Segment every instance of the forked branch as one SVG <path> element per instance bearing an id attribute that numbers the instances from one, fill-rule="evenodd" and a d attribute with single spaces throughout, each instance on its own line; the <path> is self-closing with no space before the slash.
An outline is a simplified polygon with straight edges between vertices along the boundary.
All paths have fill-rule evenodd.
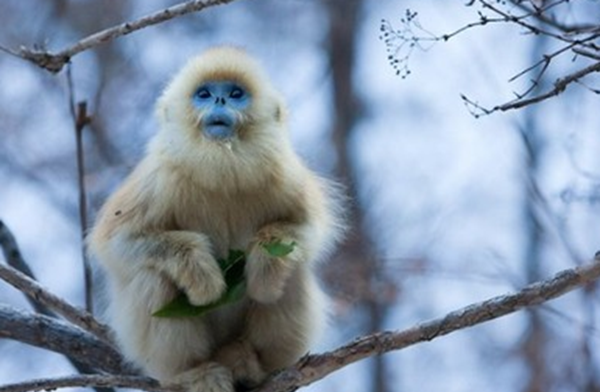
<path id="1" fill-rule="evenodd" d="M 516 92 L 516 99 L 491 107 L 486 107 L 463 95 L 461 96 L 469 111 L 476 117 L 500 111 L 518 109 L 541 102 L 558 95 L 565 91 L 567 87 L 573 84 L 581 84 L 585 77 L 600 70 L 600 24 L 581 23 L 568 25 L 559 22 L 556 16 L 565 16 L 567 7 L 571 7 L 568 0 L 555 0 L 543 2 L 538 6 L 533 3 L 517 1 L 503 2 L 484 0 L 472 0 L 465 5 L 470 6 L 479 5 L 478 18 L 446 34 L 433 34 L 423 28 L 418 19 L 418 13 L 407 10 L 404 17 L 400 18 L 400 27 L 396 28 L 387 20 L 382 20 L 381 37 L 385 44 L 388 52 L 388 59 L 398 75 L 405 77 L 411 73 L 407 64 L 415 48 L 426 49 L 433 44 L 450 40 L 471 30 L 494 24 L 508 24 L 517 26 L 524 35 L 532 37 L 541 36 L 548 37 L 558 47 L 551 52 L 546 53 L 532 65 L 519 72 L 508 81 L 512 82 L 529 74 L 530 80 L 524 91 Z M 573 62 L 580 59 L 583 63 L 580 68 L 556 79 L 553 86 L 544 91 L 539 92 L 540 81 L 555 61 L 572 55 Z M 600 93 L 597 88 L 588 88 L 591 92 Z"/>
<path id="2" fill-rule="evenodd" d="M 213 6 L 227 4 L 236 0 L 192 0 L 175 5 L 133 21 L 128 22 L 100 31 L 82 39 L 71 46 L 54 53 L 48 51 L 25 48 L 21 48 L 19 52 L 7 49 L 2 50 L 30 61 L 43 68 L 53 73 L 59 72 L 72 57 L 82 52 L 100 45 L 114 40 L 119 37 L 123 36 L 142 29 L 149 26 L 155 25 L 186 14 L 200 11 Z"/>
<path id="3" fill-rule="evenodd" d="M 454 311 L 440 318 L 425 322 L 401 331 L 385 331 L 363 337 L 332 351 L 321 354 L 307 356 L 292 367 L 283 371 L 276 375 L 255 392 L 284 392 L 293 391 L 323 378 L 341 368 L 365 358 L 401 349 L 426 341 L 430 341 L 441 336 L 501 317 L 525 308 L 541 304 L 592 282 L 600 277 L 600 256 L 598 253 L 593 262 L 585 266 L 566 270 L 557 274 L 552 278 L 529 285 L 516 293 L 499 296 Z"/>
<path id="4" fill-rule="evenodd" d="M 332 351 L 304 357 L 295 365 L 278 373 L 253 392 L 289 392 L 317 381 L 343 367 L 366 358 L 405 348 L 418 343 L 432 340 L 445 335 L 513 313 L 521 309 L 541 304 L 597 280 L 600 276 L 600 254 L 597 254 L 593 262 L 581 267 L 565 270 L 546 280 L 529 285 L 516 293 L 499 296 L 459 309 L 440 318 L 425 322 L 401 331 L 386 331 L 365 336 Z M 105 386 L 137 388 L 155 392 L 176 392 L 177 388 L 171 385 L 161 385 L 156 381 L 149 378 L 139 377 L 104 376 L 75 376 L 61 378 L 47 379 L 2 386 L 0 392 L 23 392 L 74 386 L 107 387 Z M 114 354 L 106 356 L 118 362 L 102 363 L 102 368 L 119 366 L 118 360 L 119 356 Z M 79 342 L 80 350 L 92 350 L 98 346 L 89 347 L 89 336 Z M 3 315 L 11 310 L 0 307 L 0 333 L 3 329 Z M 11 337 L 25 342 L 22 338 L 0 334 L 0 337 Z M 44 342 L 39 342 L 35 345 L 43 347 L 48 339 L 44 337 Z M 65 332 L 71 336 L 75 332 L 69 328 Z M 44 335 L 44 330 L 40 329 L 37 334 Z M 53 333 L 57 333 L 58 329 L 54 328 Z"/>

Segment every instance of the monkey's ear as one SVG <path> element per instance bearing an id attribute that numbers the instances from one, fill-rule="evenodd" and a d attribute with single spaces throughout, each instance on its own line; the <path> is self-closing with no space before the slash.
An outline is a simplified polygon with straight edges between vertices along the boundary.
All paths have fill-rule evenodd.
<path id="1" fill-rule="evenodd" d="M 164 101 L 165 101 L 163 97 L 160 97 L 156 105 L 156 110 L 155 108 L 157 119 L 162 123 L 168 123 L 170 120 L 170 115 L 168 107 L 168 105 L 166 105 Z"/>
<path id="2" fill-rule="evenodd" d="M 278 102 L 275 107 L 275 112 L 274 117 L 277 123 L 283 123 L 286 121 L 287 117 L 287 110 L 283 103 L 282 102 Z"/>

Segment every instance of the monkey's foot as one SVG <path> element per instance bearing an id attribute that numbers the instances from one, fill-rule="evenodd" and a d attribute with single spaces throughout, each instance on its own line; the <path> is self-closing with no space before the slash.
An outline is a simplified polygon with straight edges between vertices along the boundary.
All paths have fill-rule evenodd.
<path id="1" fill-rule="evenodd" d="M 255 387 L 265 379 L 267 374 L 262 368 L 256 352 L 248 342 L 242 341 L 236 341 L 220 349 L 215 355 L 214 360 L 230 369 L 233 375 L 236 385 L 247 389 Z"/>
<path id="2" fill-rule="evenodd" d="M 213 362 L 206 362 L 197 367 L 180 374 L 171 381 L 184 387 L 187 392 L 235 392 L 232 374 L 230 370 L 220 364 Z"/>

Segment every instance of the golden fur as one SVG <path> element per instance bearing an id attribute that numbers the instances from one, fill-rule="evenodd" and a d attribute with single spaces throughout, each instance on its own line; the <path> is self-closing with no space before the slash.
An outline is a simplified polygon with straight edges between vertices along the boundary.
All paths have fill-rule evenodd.
<path id="1" fill-rule="evenodd" d="M 337 214 L 327 196 L 327 185 L 303 165 L 293 151 L 287 133 L 283 101 L 255 62 L 239 49 L 220 46 L 192 59 L 174 78 L 159 99 L 157 109 L 161 129 L 150 143 L 146 156 L 103 207 L 89 239 L 90 250 L 106 271 L 110 285 L 110 321 L 126 357 L 154 377 L 184 384 L 191 391 L 232 392 L 235 381 L 254 385 L 262 381 L 269 372 L 290 365 L 305 353 L 323 321 L 325 299 L 315 281 L 311 266 L 330 249 L 338 234 Z M 252 96 L 251 106 L 239 114 L 242 125 L 229 145 L 206 138 L 198 128 L 202 114 L 192 104 L 191 98 L 197 86 L 209 80 L 229 80 L 241 83 Z M 246 272 L 247 296 L 238 303 L 222 307 L 202 317 L 177 319 L 153 318 L 151 314 L 172 299 L 179 290 L 184 290 L 193 304 L 206 304 L 220 297 L 225 289 L 223 277 L 215 259 L 226 257 L 229 249 L 245 249 L 247 256 Z M 273 239 L 298 243 L 292 252 L 284 258 L 271 258 L 259 244 Z"/>

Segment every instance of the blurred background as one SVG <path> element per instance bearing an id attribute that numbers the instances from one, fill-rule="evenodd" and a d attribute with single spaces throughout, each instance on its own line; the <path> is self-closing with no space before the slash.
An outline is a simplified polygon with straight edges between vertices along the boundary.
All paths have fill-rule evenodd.
<path id="1" fill-rule="evenodd" d="M 445 42 L 432 40 L 480 19 L 483 9 L 473 2 L 400 0 L 242 0 L 150 27 L 74 57 L 70 70 L 75 101 L 85 101 L 92 118 L 83 135 L 89 225 L 103 202 L 141 158 L 147 141 L 155 133 L 154 102 L 171 75 L 190 57 L 208 47 L 226 43 L 244 47 L 262 62 L 290 105 L 290 130 L 295 148 L 311 168 L 346 185 L 351 231 L 333 260 L 322 267 L 323 283 L 334 300 L 330 328 L 314 352 L 333 348 L 357 336 L 379 330 L 405 328 L 476 301 L 504 293 L 591 259 L 600 246 L 600 106 L 600 78 L 592 75 L 555 98 L 533 106 L 476 118 L 460 94 L 485 107 L 503 104 L 527 89 L 535 75 L 527 74 L 512 82 L 508 80 L 561 46 L 544 35 L 528 34 L 512 23 L 496 23 L 470 29 Z M 398 352 L 352 365 L 307 388 L 314 391 L 377 392 L 426 391 L 600 391 L 599 289 L 593 285 L 541 306 Z M 66 70 L 56 75 L 0 51 L 0 217 L 14 233 L 35 276 L 53 292 L 80 306 L 85 305 L 79 217 L 75 137 Z M 5 48 L 36 47 L 57 51 L 92 33 L 177 3 L 176 1 L 8 0 L 0 1 L 0 46 Z M 0 384 L 74 373 L 65 357 L 13 341 L 0 339 Z M 575 0 L 555 8 L 557 21 L 567 23 L 598 23 L 600 8 L 598 0 Z M 570 55 L 553 62 L 538 82 L 541 89 L 587 63 Z M 0 302 L 19 308 L 30 308 L 21 293 L 0 281 Z M 427 40 L 403 42 L 381 40 L 382 33 L 407 29 Z M 510 2 L 492 2 L 514 12 Z M 101 294 L 94 310 L 101 313 Z"/>

